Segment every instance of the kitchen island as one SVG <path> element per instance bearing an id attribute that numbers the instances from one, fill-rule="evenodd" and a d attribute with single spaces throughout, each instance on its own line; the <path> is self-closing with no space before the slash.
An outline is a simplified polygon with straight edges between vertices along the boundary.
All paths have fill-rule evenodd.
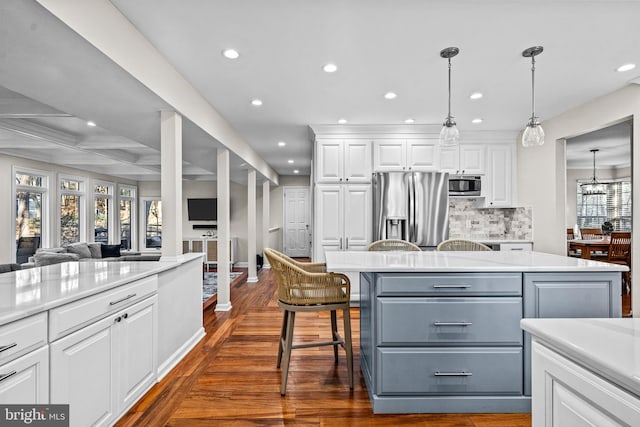
<path id="1" fill-rule="evenodd" d="M 202 320 L 202 254 L 186 254 L 173 261 L 69 262 L 0 274 L 0 404 L 70 404 L 70 426 L 111 425 L 151 387 L 172 369 L 204 335 Z"/>
<path id="2" fill-rule="evenodd" d="M 531 410 L 531 339 L 520 328 L 520 319 L 552 317 L 621 317 L 621 274 L 627 267 L 536 252 L 341 252 L 326 252 L 327 270 L 360 274 L 360 364 L 369 393 L 374 413 L 489 412 L 527 412 Z"/>

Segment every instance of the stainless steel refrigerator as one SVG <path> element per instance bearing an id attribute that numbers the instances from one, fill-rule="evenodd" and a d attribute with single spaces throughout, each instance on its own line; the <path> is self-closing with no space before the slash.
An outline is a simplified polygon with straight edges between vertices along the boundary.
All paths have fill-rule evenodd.
<path id="1" fill-rule="evenodd" d="M 409 241 L 425 249 L 433 249 L 442 241 L 448 239 L 448 213 L 449 207 L 448 194 L 449 186 L 448 182 L 449 174 L 438 172 L 386 172 L 373 174 L 373 201 L 374 205 L 373 232 L 373 241 L 384 239 L 400 239 Z"/>

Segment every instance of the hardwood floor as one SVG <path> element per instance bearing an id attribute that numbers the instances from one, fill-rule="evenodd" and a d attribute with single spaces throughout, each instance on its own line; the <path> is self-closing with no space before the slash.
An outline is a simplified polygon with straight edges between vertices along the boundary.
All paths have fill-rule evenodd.
<path id="1" fill-rule="evenodd" d="M 215 312 L 215 303 L 204 310 L 204 322 L 207 335 L 198 345 L 175 369 L 156 385 L 120 420 L 117 426 L 268 426 L 289 425 L 312 426 L 412 426 L 417 425 L 447 427 L 531 427 L 531 414 L 455 414 L 373 415 L 359 364 L 359 309 L 351 309 L 354 346 L 354 391 L 349 391 L 344 351 L 340 350 L 339 365 L 334 365 L 332 347 L 318 347 L 293 350 L 286 397 L 280 397 L 280 371 L 275 367 L 282 316 L 275 298 L 276 285 L 271 271 L 262 269 L 259 274 L 259 282 L 251 283 L 241 280 L 234 282 L 231 291 L 232 310 L 228 312 Z M 296 317 L 295 341 L 330 340 L 330 319 L 327 313 L 299 313 Z"/>

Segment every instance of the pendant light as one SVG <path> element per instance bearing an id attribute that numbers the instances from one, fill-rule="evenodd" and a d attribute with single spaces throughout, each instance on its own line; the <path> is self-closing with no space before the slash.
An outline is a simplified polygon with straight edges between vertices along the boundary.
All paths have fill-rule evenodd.
<path id="1" fill-rule="evenodd" d="M 535 46 L 524 50 L 521 54 L 525 57 L 530 57 L 532 64 L 532 114 L 524 130 L 522 137 L 522 143 L 523 147 L 540 146 L 544 144 L 544 132 L 539 122 L 539 118 L 535 116 L 535 57 L 544 51 L 542 46 Z"/>
<path id="2" fill-rule="evenodd" d="M 606 193 L 605 185 L 598 182 L 596 178 L 596 160 L 595 162 L 596 153 L 600 150 L 596 149 L 589 150 L 593 153 L 593 176 L 591 180 L 587 183 L 581 184 L 581 192 L 583 196 L 600 195 L 605 195 Z"/>
<path id="3" fill-rule="evenodd" d="M 440 56 L 448 60 L 448 114 L 444 122 L 439 138 L 439 142 L 440 146 L 452 146 L 456 145 L 459 139 L 459 132 L 456 126 L 456 124 L 451 115 L 451 58 L 456 56 L 459 52 L 458 47 L 449 47 L 440 51 Z"/>

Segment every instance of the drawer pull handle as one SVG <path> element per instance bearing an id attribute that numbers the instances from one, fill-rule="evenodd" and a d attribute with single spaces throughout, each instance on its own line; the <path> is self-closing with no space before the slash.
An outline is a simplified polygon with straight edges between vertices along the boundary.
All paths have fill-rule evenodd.
<path id="1" fill-rule="evenodd" d="M 512 248 L 509 250 L 516 251 L 522 251 L 525 249 L 523 248 Z"/>
<path id="2" fill-rule="evenodd" d="M 470 372 L 444 372 L 436 371 L 434 374 L 434 376 L 472 376 L 472 373 Z"/>
<path id="3" fill-rule="evenodd" d="M 17 372 L 18 371 L 13 371 L 7 374 L 0 374 L 0 382 L 1 382 L 16 374 Z"/>
<path id="4" fill-rule="evenodd" d="M 433 324 L 436 326 L 469 326 L 473 324 L 472 322 L 434 322 Z"/>
<path id="5" fill-rule="evenodd" d="M 452 285 L 446 284 L 437 284 L 433 285 L 433 288 L 458 288 L 463 289 L 472 287 L 470 286 L 472 285 L 462 284 L 450 284 Z"/>
<path id="6" fill-rule="evenodd" d="M 111 305 L 115 305 L 125 301 L 132 298 L 136 296 L 135 292 L 134 294 L 127 295 L 127 296 L 118 300 L 110 302 L 109 304 Z"/>
<path id="7" fill-rule="evenodd" d="M 17 343 L 11 343 L 11 344 L 3 346 L 0 347 L 0 353 L 10 349 L 17 346 Z"/>

